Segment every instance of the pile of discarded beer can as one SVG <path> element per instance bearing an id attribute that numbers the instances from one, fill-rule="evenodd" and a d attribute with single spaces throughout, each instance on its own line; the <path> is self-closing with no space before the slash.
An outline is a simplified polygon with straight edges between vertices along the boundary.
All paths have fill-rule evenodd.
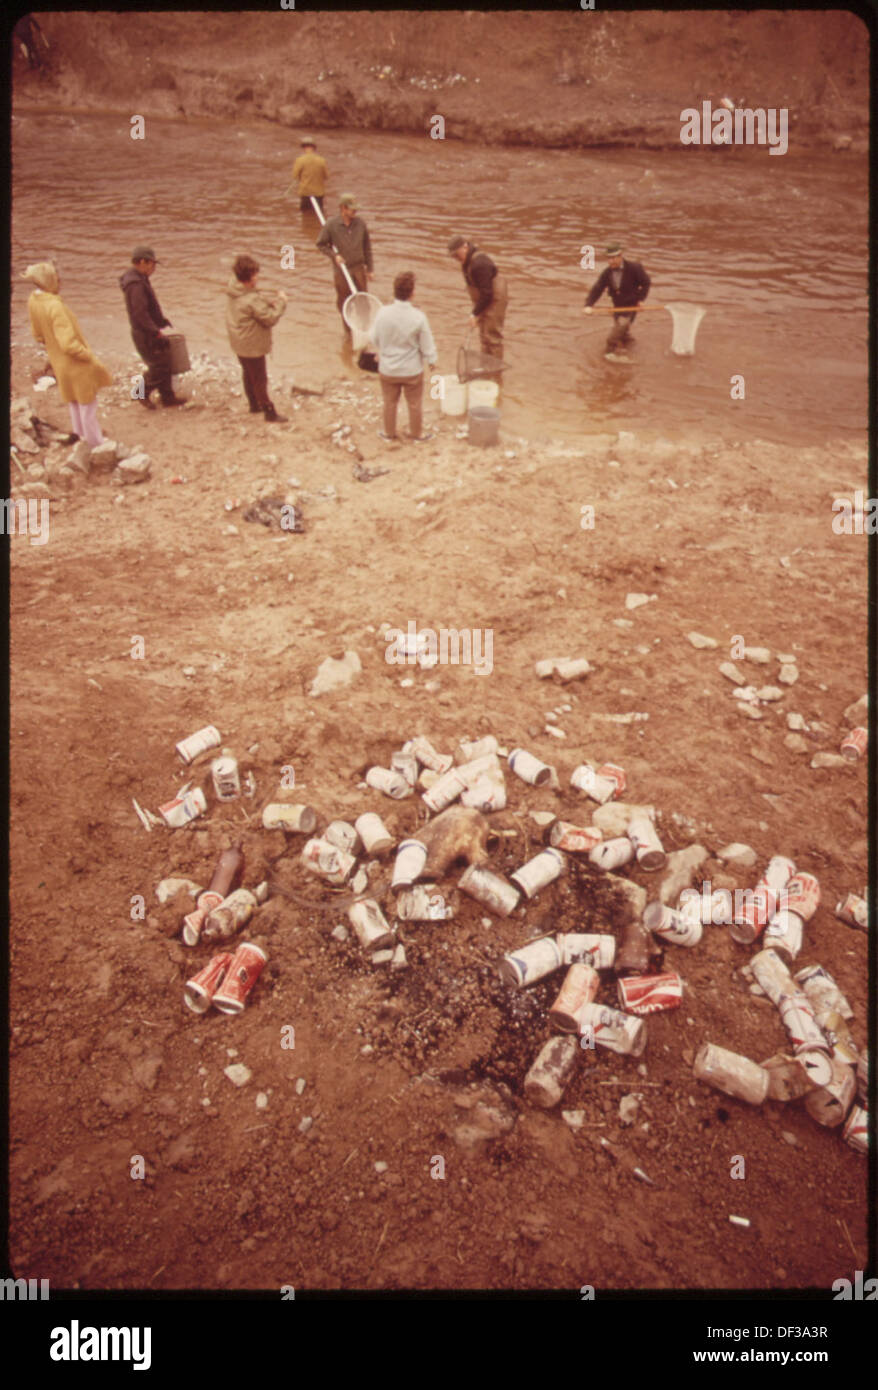
<path id="1" fill-rule="evenodd" d="M 563 932 L 527 942 L 499 960 L 499 976 L 511 989 L 525 988 L 563 968 L 568 971 L 547 1019 L 555 1035 L 543 1046 L 523 1082 L 529 1101 L 546 1109 L 558 1104 L 584 1047 L 641 1057 L 647 1042 L 646 1016 L 680 1006 L 683 982 L 677 972 L 653 967 L 667 945 L 696 948 L 707 924 L 727 925 L 735 942 L 762 947 L 745 969 L 754 992 L 765 993 L 776 1007 L 792 1048 L 758 1064 L 706 1042 L 693 1063 L 696 1078 L 751 1104 L 804 1099 L 809 1115 L 826 1127 L 844 1126 L 842 1135 L 857 1152 L 867 1152 L 867 1054 L 858 1052 L 846 1024 L 853 1012 L 827 971 L 815 964 L 792 976 L 789 968 L 801 951 L 804 929 L 820 902 L 819 880 L 782 855 L 774 855 L 752 891 L 683 889 L 676 908 L 654 900 L 638 915 L 632 911 L 621 934 Z M 585 855 L 597 871 L 612 871 L 633 863 L 649 873 L 663 869 L 668 861 L 648 807 L 628 821 L 626 834 L 605 840 L 601 829 L 548 817 L 549 844 L 506 878 L 485 867 L 487 830 L 483 815 L 507 806 L 503 757 L 512 773 L 527 784 L 560 791 L 557 771 L 524 749 L 501 750 L 495 737 L 460 742 L 453 755 L 440 753 L 421 735 L 392 754 L 389 767 L 370 767 L 362 784 L 398 801 L 420 792 L 431 817 L 418 834 L 397 844 L 389 895 L 398 922 L 436 922 L 454 915 L 435 877 L 460 858 L 468 861 L 457 887 L 497 916 L 506 918 L 567 871 L 567 855 Z M 317 813 L 311 806 L 276 802 L 263 808 L 262 827 L 308 837 L 300 854 L 302 866 L 331 886 L 354 891 L 347 915 L 358 941 L 376 963 L 404 969 L 406 953 L 378 900 L 369 894 L 369 873 L 356 857 L 385 855 L 395 840 L 377 813 L 365 812 L 352 823 L 335 819 L 316 837 Z M 189 884 L 196 906 L 182 921 L 184 943 L 229 941 L 251 918 L 270 891 L 267 882 L 250 889 L 237 886 L 244 866 L 240 847 L 222 853 L 206 891 Z M 185 984 L 185 1002 L 194 1011 L 240 1012 L 266 961 L 265 951 L 247 942 L 234 953 L 223 950 Z M 626 772 L 614 764 L 581 763 L 570 775 L 570 786 L 601 805 L 618 797 L 626 788 Z M 219 802 L 242 795 L 236 760 L 228 749 L 210 763 L 214 789 Z M 221 745 L 218 729 L 211 725 L 176 746 L 185 763 Z M 615 975 L 619 1009 L 597 1002 L 602 973 Z M 186 804 L 187 821 L 204 813 L 207 798 L 200 794 Z M 165 880 L 159 890 L 165 901 L 180 880 Z"/>

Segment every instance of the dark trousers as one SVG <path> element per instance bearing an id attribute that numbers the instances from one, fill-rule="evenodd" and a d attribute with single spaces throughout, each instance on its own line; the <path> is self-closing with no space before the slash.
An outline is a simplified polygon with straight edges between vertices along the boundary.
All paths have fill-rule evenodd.
<path id="1" fill-rule="evenodd" d="M 341 268 L 333 261 L 333 265 L 338 311 L 342 313 L 344 303 L 352 292 Z M 368 283 L 365 264 L 354 267 L 348 267 L 348 272 L 358 291 L 366 291 Z"/>
<path id="2" fill-rule="evenodd" d="M 384 416 L 384 432 L 391 438 L 396 437 L 396 427 L 397 409 L 400 396 L 404 391 L 408 410 L 410 432 L 413 438 L 420 438 L 422 430 L 423 372 L 415 376 L 403 378 L 399 377 L 395 378 L 381 375 L 380 380 L 383 398 Z"/>
<path id="3" fill-rule="evenodd" d="M 310 195 L 300 197 L 300 211 L 305 212 L 312 212 L 314 211 Z M 314 200 L 318 205 L 322 214 L 324 201 L 323 196 L 314 195 Z"/>
<path id="4" fill-rule="evenodd" d="M 613 324 L 606 342 L 606 351 L 613 352 L 617 346 L 626 346 L 630 340 L 630 330 L 637 317 L 633 315 L 614 315 Z"/>
<path id="5" fill-rule="evenodd" d="M 242 368 L 243 383 L 248 402 L 253 411 L 265 409 L 270 403 L 268 394 L 266 356 L 256 357 L 244 357 L 239 356 L 238 360 Z"/>
<path id="6" fill-rule="evenodd" d="M 144 376 L 145 396 L 148 400 L 152 391 L 158 390 L 163 401 L 172 397 L 170 361 L 170 344 L 164 339 L 159 339 L 156 344 L 138 333 L 133 333 L 132 337 L 138 352 L 148 369 Z"/>

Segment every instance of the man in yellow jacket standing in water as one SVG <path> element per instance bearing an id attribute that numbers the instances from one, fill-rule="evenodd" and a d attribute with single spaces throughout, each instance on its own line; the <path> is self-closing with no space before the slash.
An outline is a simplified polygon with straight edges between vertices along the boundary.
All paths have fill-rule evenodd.
<path id="1" fill-rule="evenodd" d="M 293 179 L 297 181 L 300 200 L 300 211 L 312 211 L 311 196 L 315 198 L 322 213 L 328 175 L 328 167 L 325 159 L 316 153 L 316 144 L 312 137 L 305 135 L 300 142 L 303 151 L 296 160 L 293 167 Z"/>

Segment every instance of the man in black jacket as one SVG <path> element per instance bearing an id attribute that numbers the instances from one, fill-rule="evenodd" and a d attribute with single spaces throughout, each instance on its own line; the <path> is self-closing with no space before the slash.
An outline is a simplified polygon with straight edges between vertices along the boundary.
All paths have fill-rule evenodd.
<path id="1" fill-rule="evenodd" d="M 614 304 L 629 307 L 637 306 L 647 297 L 651 282 L 648 274 L 639 262 L 624 260 L 621 245 L 615 243 L 608 246 L 606 251 L 608 265 L 595 283 L 586 299 L 584 312 L 589 315 L 592 306 L 607 289 Z M 606 342 L 606 352 L 608 356 L 615 357 L 617 348 L 626 348 L 631 341 L 630 326 L 636 315 L 614 314 L 612 327 Z"/>
<path id="2" fill-rule="evenodd" d="M 470 324 L 479 328 L 482 353 L 503 360 L 503 327 L 508 299 L 508 291 L 506 280 L 489 256 L 462 236 L 456 235 L 448 243 L 449 254 L 460 262 L 473 307 Z"/>
<path id="3" fill-rule="evenodd" d="M 161 330 L 172 326 L 163 314 L 149 280 L 157 264 L 154 251 L 150 247 L 138 246 L 132 254 L 132 266 L 122 276 L 119 282 L 124 294 L 134 343 L 139 354 L 149 368 L 144 379 L 145 394 L 141 401 L 149 409 L 155 408 L 150 398 L 152 391 L 158 390 L 164 406 L 183 405 L 183 401 L 174 394 L 171 383 L 170 346 Z"/>

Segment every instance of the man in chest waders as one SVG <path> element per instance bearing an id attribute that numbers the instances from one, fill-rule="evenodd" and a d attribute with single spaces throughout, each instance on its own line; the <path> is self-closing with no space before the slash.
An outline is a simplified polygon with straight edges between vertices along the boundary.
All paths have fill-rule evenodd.
<path id="1" fill-rule="evenodd" d="M 489 256 L 459 234 L 448 242 L 448 253 L 460 262 L 463 274 L 473 306 L 471 324 L 479 328 L 481 351 L 502 361 L 503 356 L 503 329 L 508 297 L 507 282 Z"/>
<path id="2" fill-rule="evenodd" d="M 607 289 L 614 304 L 633 308 L 638 305 L 647 297 L 651 282 L 650 277 L 640 263 L 623 259 L 623 247 L 617 243 L 611 243 L 606 250 L 608 264 L 592 288 L 585 302 L 584 313 L 591 314 L 591 307 Z M 625 360 L 624 351 L 632 342 L 630 331 L 632 322 L 637 318 L 636 314 L 614 314 L 613 325 L 606 341 L 606 354 L 609 358 Z"/>

